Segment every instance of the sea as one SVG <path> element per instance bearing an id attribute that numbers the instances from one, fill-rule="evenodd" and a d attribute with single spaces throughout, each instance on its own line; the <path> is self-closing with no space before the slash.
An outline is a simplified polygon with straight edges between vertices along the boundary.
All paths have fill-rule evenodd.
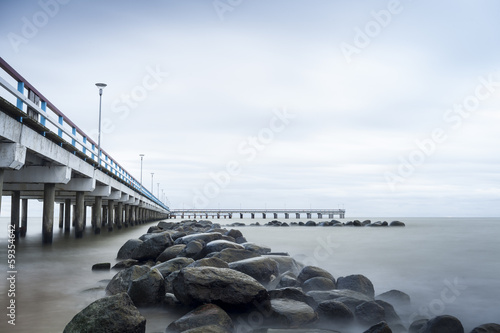
<path id="1" fill-rule="evenodd" d="M 446 314 L 460 318 L 466 333 L 481 324 L 493 322 L 500 323 L 500 218 L 455 218 L 351 217 L 340 221 L 358 220 L 386 221 L 401 220 L 407 227 L 311 227 L 297 226 L 283 227 L 249 226 L 256 221 L 263 225 L 271 220 L 259 219 L 212 219 L 214 223 L 225 225 L 236 222 L 246 224 L 238 228 L 249 241 L 271 247 L 273 252 L 286 252 L 304 264 L 319 266 L 329 271 L 336 278 L 353 274 L 363 274 L 371 280 L 378 294 L 394 289 L 408 293 L 412 306 L 399 314 L 406 323 L 418 317 L 433 317 Z M 41 218 L 29 217 L 27 235 L 17 242 L 15 250 L 15 281 L 8 280 L 8 231 L 9 218 L 1 217 L 0 250 L 2 282 L 0 286 L 1 312 L 0 332 L 61 332 L 72 317 L 92 302 L 104 296 L 104 287 L 117 271 L 91 271 L 92 264 L 104 262 L 115 264 L 117 251 L 128 239 L 141 237 L 153 223 L 130 227 L 94 235 L 90 227 L 86 228 L 83 239 L 75 239 L 73 231 L 67 235 L 55 224 L 53 245 L 42 245 Z M 147 332 L 163 332 L 170 322 L 183 314 L 164 308 L 139 309 L 147 319 Z M 15 325 L 9 324 L 9 304 L 15 299 Z M 300 221 L 295 219 L 279 219 L 289 223 Z M 318 222 L 327 220 L 311 219 Z"/>

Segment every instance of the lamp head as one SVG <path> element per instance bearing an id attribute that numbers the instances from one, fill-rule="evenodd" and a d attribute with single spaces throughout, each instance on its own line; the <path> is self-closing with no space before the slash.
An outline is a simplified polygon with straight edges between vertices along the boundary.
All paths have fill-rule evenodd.
<path id="1" fill-rule="evenodd" d="M 108 85 L 104 83 L 97 83 L 95 84 L 99 89 L 99 94 L 102 95 L 102 92 L 103 88 L 104 88 Z"/>

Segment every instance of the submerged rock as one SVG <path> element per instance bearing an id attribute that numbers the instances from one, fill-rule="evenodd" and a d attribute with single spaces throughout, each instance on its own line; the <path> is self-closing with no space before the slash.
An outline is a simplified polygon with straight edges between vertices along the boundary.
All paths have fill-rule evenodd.
<path id="1" fill-rule="evenodd" d="M 406 226 L 404 225 L 406 224 L 400 221 L 393 221 L 388 225 L 392 227 L 395 226 L 402 227 Z"/>
<path id="2" fill-rule="evenodd" d="M 473 329 L 470 333 L 500 333 L 500 326 L 499 324 L 491 323 L 487 323 L 489 324 L 484 324 L 477 327 Z"/>
<path id="3" fill-rule="evenodd" d="M 307 266 L 302 269 L 297 278 L 298 278 L 299 282 L 304 283 L 305 281 L 315 277 L 322 277 L 327 278 L 331 280 L 335 283 L 335 279 L 332 274 L 325 270 L 321 268 L 314 266 Z"/>
<path id="4" fill-rule="evenodd" d="M 119 250 L 117 255 L 117 259 L 130 259 L 132 256 L 133 251 L 141 244 L 143 243 L 143 241 L 138 239 L 131 239 L 126 242 L 122 246 Z"/>
<path id="5" fill-rule="evenodd" d="M 362 333 L 392 333 L 392 331 L 390 327 L 389 327 L 387 323 L 382 321 L 377 324 L 374 325 L 364 332 Z"/>
<path id="6" fill-rule="evenodd" d="M 393 305 L 398 307 L 400 306 L 405 307 L 410 306 L 411 302 L 410 297 L 409 295 L 401 291 L 397 290 L 391 290 L 386 292 L 385 292 L 376 296 L 375 299 L 378 300 L 382 300 L 387 302 Z"/>
<path id="7" fill-rule="evenodd" d="M 129 288 L 127 292 L 132 300 L 136 306 L 146 306 L 158 304 L 162 302 L 164 298 L 165 294 L 165 290 L 163 276 L 158 270 L 153 268 L 147 273 L 136 279 L 132 281 Z"/>
<path id="8" fill-rule="evenodd" d="M 218 306 L 213 304 L 204 304 L 191 311 L 169 325 L 166 330 L 166 333 L 178 333 L 197 328 L 209 326 L 217 326 L 223 330 L 223 332 L 231 332 L 233 329 L 233 322 L 226 312 Z M 206 332 L 205 330 L 199 332 Z"/>
<path id="9" fill-rule="evenodd" d="M 385 312 L 383 307 L 374 302 L 364 302 L 356 307 L 355 311 L 355 315 L 358 322 L 363 325 L 369 326 L 374 325 L 384 320 L 385 320 Z"/>
<path id="10" fill-rule="evenodd" d="M 425 326 L 421 329 L 419 333 L 464 333 L 464 329 L 460 321 L 456 318 L 452 316 L 446 315 L 442 315 L 444 316 L 439 316 L 432 319 L 427 322 Z"/>
<path id="11" fill-rule="evenodd" d="M 68 323 L 63 332 L 66 333 L 142 333 L 146 331 L 146 319 L 140 313 L 133 303 L 129 296 L 125 293 L 120 293 L 115 295 L 102 298 L 92 303 L 80 312 Z"/>
<path id="12" fill-rule="evenodd" d="M 295 328 L 311 323 L 317 320 L 318 316 L 316 312 L 306 303 L 289 299 L 279 299 L 271 299 L 271 312 L 269 324 L 274 327 Z"/>
<path id="13" fill-rule="evenodd" d="M 364 294 L 371 298 L 374 298 L 374 288 L 372 282 L 366 277 L 363 275 L 358 274 L 354 275 L 350 275 L 345 277 L 339 277 L 337 281 L 337 289 L 347 289 L 359 292 Z"/>
<path id="14" fill-rule="evenodd" d="M 116 294 L 124 292 L 127 292 L 129 287 L 133 280 L 134 280 L 149 272 L 151 267 L 147 266 L 140 266 L 136 265 L 119 272 L 113 277 L 106 287 L 106 294 Z"/>

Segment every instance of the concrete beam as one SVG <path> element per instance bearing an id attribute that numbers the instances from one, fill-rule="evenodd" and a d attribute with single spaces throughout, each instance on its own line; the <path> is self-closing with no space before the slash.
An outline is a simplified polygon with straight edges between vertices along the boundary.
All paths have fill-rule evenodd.
<path id="1" fill-rule="evenodd" d="M 71 179 L 71 168 L 64 166 L 28 166 L 16 171 L 5 170 L 4 181 L 7 183 L 52 183 L 67 184 Z"/>
<path id="2" fill-rule="evenodd" d="M 56 189 L 58 190 L 71 191 L 80 192 L 78 191 L 88 192 L 92 192 L 97 189 L 96 188 L 96 181 L 95 179 L 87 178 L 73 178 L 66 184 L 56 185 Z"/>
<path id="3" fill-rule="evenodd" d="M 87 194 L 88 196 L 92 196 L 107 197 L 111 194 L 111 186 L 107 185 L 97 185 L 93 191 Z"/>
<path id="4" fill-rule="evenodd" d="M 121 198 L 118 200 L 123 203 L 128 201 L 129 199 L 129 194 L 123 193 L 122 191 Z"/>
<path id="5" fill-rule="evenodd" d="M 109 200 L 117 200 L 121 199 L 121 196 L 122 192 L 117 190 L 112 189 L 111 194 L 106 198 Z"/>
<path id="6" fill-rule="evenodd" d="M 24 165 L 26 160 L 26 147 L 17 143 L 0 143 L 0 168 L 4 168 L 17 170 L 21 169 Z"/>

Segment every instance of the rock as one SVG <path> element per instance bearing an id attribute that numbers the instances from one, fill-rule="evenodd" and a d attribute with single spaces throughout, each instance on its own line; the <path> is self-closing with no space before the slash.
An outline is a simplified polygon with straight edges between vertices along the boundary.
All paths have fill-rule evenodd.
<path id="1" fill-rule="evenodd" d="M 156 269 L 162 274 L 163 278 L 164 278 L 173 272 L 181 269 L 185 267 L 194 262 L 194 260 L 190 258 L 178 257 L 180 258 L 175 258 L 159 264 L 152 267 L 151 269 Z"/>
<path id="2" fill-rule="evenodd" d="M 246 274 L 252 277 L 261 283 L 265 285 L 275 280 L 279 273 L 278 268 L 278 263 L 272 259 L 268 257 L 256 257 L 233 262 L 229 264 L 229 268 L 233 269 Z"/>
<path id="3" fill-rule="evenodd" d="M 204 257 L 208 254 L 214 252 L 220 252 L 225 249 L 240 249 L 244 250 L 243 246 L 239 244 L 221 239 L 222 240 L 217 240 L 207 243 L 202 252 L 202 256 L 200 257 Z"/>
<path id="4" fill-rule="evenodd" d="M 117 259 L 130 259 L 134 250 L 141 244 L 144 242 L 138 239 L 131 239 L 126 242 L 122 246 L 119 250 L 117 255 Z"/>
<path id="5" fill-rule="evenodd" d="M 129 268 L 139 263 L 139 261 L 134 259 L 126 259 L 124 260 L 119 262 L 115 264 L 112 268 L 115 269 L 120 269 Z"/>
<path id="6" fill-rule="evenodd" d="M 380 300 L 376 300 L 375 303 L 376 303 L 384 308 L 385 317 L 385 321 L 391 325 L 397 324 L 401 324 L 401 319 L 397 313 L 396 312 L 394 308 L 390 303 Z"/>
<path id="7" fill-rule="evenodd" d="M 404 227 L 405 225 L 405 223 L 398 221 L 393 221 L 389 224 L 392 228 L 393 226 Z"/>
<path id="8" fill-rule="evenodd" d="M 198 233 L 189 235 L 176 239 L 175 244 L 187 244 L 192 241 L 195 240 L 201 240 L 206 243 L 210 242 L 214 240 L 217 240 L 222 238 L 222 234 L 216 232 L 213 232 L 209 233 Z"/>
<path id="9" fill-rule="evenodd" d="M 374 300 L 364 294 L 354 291 L 346 289 L 342 290 L 335 289 L 337 290 L 321 291 L 312 291 L 305 293 L 314 298 L 317 303 L 320 303 L 327 300 L 332 300 L 337 299 L 343 297 L 351 298 L 360 301 L 365 302 L 369 302 Z"/>
<path id="10" fill-rule="evenodd" d="M 370 297 L 370 298 L 374 298 L 374 288 L 372 282 L 367 278 L 363 275 L 357 274 L 359 275 L 351 275 L 344 277 L 339 277 L 337 281 L 337 289 L 347 289 L 356 291 L 364 294 Z"/>
<path id="11" fill-rule="evenodd" d="M 391 290 L 376 296 L 375 299 L 378 300 L 382 300 L 387 302 L 397 307 L 405 307 L 410 306 L 411 303 L 409 295 L 401 291 L 397 290 Z"/>
<path id="12" fill-rule="evenodd" d="M 63 332 L 66 333 L 142 333 L 146 331 L 146 319 L 140 313 L 133 303 L 129 296 L 125 293 L 120 293 L 115 295 L 99 299 L 89 305 L 76 315 L 73 318 L 66 326 Z"/>
<path id="13" fill-rule="evenodd" d="M 260 256 L 257 253 L 243 249 L 225 249 L 217 253 L 213 253 L 208 255 L 207 257 L 213 257 L 218 258 L 228 263 L 229 263 L 246 259 Z"/>
<path id="14" fill-rule="evenodd" d="M 230 236 L 224 235 L 222 235 L 222 239 L 220 240 L 230 241 L 228 242 L 236 243 L 236 239 Z"/>
<path id="15" fill-rule="evenodd" d="M 161 229 L 166 230 L 172 229 L 174 227 L 175 223 L 171 222 L 161 221 L 156 225 Z"/>
<path id="16" fill-rule="evenodd" d="M 178 245 L 174 245 L 167 248 L 157 257 L 155 261 L 158 262 L 164 262 L 174 258 L 178 256 L 186 246 L 185 244 L 176 244 Z"/>
<path id="17" fill-rule="evenodd" d="M 304 283 L 305 281 L 315 277 L 322 277 L 327 278 L 331 280 L 335 283 L 335 279 L 332 274 L 325 270 L 321 268 L 314 266 L 305 266 L 299 274 L 297 278 L 299 282 Z"/>
<path id="18" fill-rule="evenodd" d="M 316 222 L 312 221 L 307 221 L 305 224 L 305 226 L 317 226 Z"/>
<path id="19" fill-rule="evenodd" d="M 156 268 L 152 268 L 149 272 L 134 280 L 132 282 L 127 292 L 132 300 L 136 306 L 146 306 L 158 304 L 162 302 L 165 294 L 164 280 L 162 275 Z"/>
<path id="20" fill-rule="evenodd" d="M 452 316 L 446 315 L 442 315 L 444 316 L 439 316 L 429 320 L 420 332 L 423 333 L 464 333 L 464 329 L 460 321 L 456 318 Z"/>
<path id="21" fill-rule="evenodd" d="M 210 258 L 206 258 L 200 259 L 191 263 L 186 267 L 212 267 L 225 268 L 229 268 L 229 267 L 228 263 L 218 258 L 214 257 Z"/>
<path id="22" fill-rule="evenodd" d="M 232 229 L 227 232 L 226 233 L 225 235 L 233 237 L 235 239 L 239 237 L 243 237 L 243 235 L 240 230 L 234 229 Z"/>
<path id="23" fill-rule="evenodd" d="M 424 328 L 427 325 L 428 319 L 420 319 L 412 322 L 408 330 L 408 333 L 420 333 Z"/>
<path id="24" fill-rule="evenodd" d="M 269 295 L 271 299 L 279 299 L 277 298 L 285 299 L 289 299 L 306 303 L 312 307 L 316 307 L 317 304 L 312 297 L 306 295 L 300 288 L 289 287 L 287 288 L 275 289 L 269 291 Z"/>
<path id="25" fill-rule="evenodd" d="M 124 292 L 127 292 L 130 285 L 132 281 L 142 276 L 150 271 L 150 267 L 146 266 L 140 266 L 136 265 L 121 271 L 114 275 L 114 276 L 108 284 L 106 288 L 106 293 L 112 295 Z"/>
<path id="26" fill-rule="evenodd" d="M 111 268 L 111 264 L 109 263 L 97 263 L 92 266 L 92 270 L 110 270 Z"/>
<path id="27" fill-rule="evenodd" d="M 336 298 L 335 301 L 339 302 L 347 306 L 353 313 L 356 311 L 356 307 L 365 302 L 365 301 L 358 299 L 350 297 L 338 297 L 340 298 Z"/>
<path id="28" fill-rule="evenodd" d="M 383 307 L 374 302 L 364 302 L 356 307 L 355 311 L 355 315 L 357 320 L 361 325 L 370 326 L 377 324 L 385 319 L 385 312 Z"/>
<path id="29" fill-rule="evenodd" d="M 271 248 L 270 248 L 266 246 L 258 245 L 254 243 L 247 242 L 245 243 L 241 243 L 241 244 L 245 249 L 256 253 L 260 255 L 264 255 L 270 252 L 271 252 Z"/>
<path id="30" fill-rule="evenodd" d="M 319 303 L 316 310 L 318 314 L 320 320 L 323 322 L 333 323 L 341 325 L 346 325 L 352 323 L 354 320 L 354 315 L 350 308 L 344 304 L 340 302 L 334 300 L 330 300 Z"/>
<path id="31" fill-rule="evenodd" d="M 174 279 L 176 278 L 180 271 L 179 269 L 179 271 L 175 271 L 170 274 L 166 277 L 164 278 L 165 292 L 168 293 L 174 293 L 172 284 Z"/>
<path id="32" fill-rule="evenodd" d="M 237 309 L 246 309 L 253 308 L 254 302 L 265 306 L 269 299 L 269 295 L 266 289 L 253 278 L 243 273 L 230 269 L 225 268 L 203 267 L 186 267 L 179 272 L 172 282 L 173 292 L 180 302 L 186 305 L 194 306 L 205 303 L 214 303 L 224 308 Z"/>
<path id="33" fill-rule="evenodd" d="M 183 333 L 232 333 L 232 331 L 229 331 L 217 325 L 205 325 L 207 326 L 203 326 L 187 330 L 182 332 Z"/>
<path id="34" fill-rule="evenodd" d="M 276 287 L 277 288 L 296 287 L 300 287 L 301 284 L 300 283 L 294 276 L 293 278 L 293 274 L 286 274 L 286 273 L 277 278 L 279 279 L 279 281 Z"/>
<path id="35" fill-rule="evenodd" d="M 158 234 L 152 234 L 155 236 L 148 239 L 135 248 L 131 256 L 132 259 L 141 260 L 155 259 L 169 246 L 173 245 L 173 241 L 169 233 L 160 233 Z"/>
<path id="36" fill-rule="evenodd" d="M 315 311 L 310 306 L 305 303 L 289 299 L 272 299 L 271 302 L 270 321 L 269 325 L 274 327 L 291 328 L 296 328 L 316 321 L 318 317 Z"/>
<path id="37" fill-rule="evenodd" d="M 358 227 L 360 227 L 364 225 L 358 220 L 354 220 L 352 223 L 353 226 Z"/>
<path id="38" fill-rule="evenodd" d="M 382 321 L 375 325 L 374 325 L 367 330 L 362 333 L 392 333 L 392 331 L 390 327 L 389 327 L 387 323 Z"/>
<path id="39" fill-rule="evenodd" d="M 266 257 L 270 257 L 278 263 L 279 273 L 282 274 L 289 272 L 293 273 L 296 277 L 299 274 L 303 267 L 293 258 L 289 256 L 285 255 L 266 255 Z"/>
<path id="40" fill-rule="evenodd" d="M 200 256 L 202 252 L 205 245 L 205 242 L 202 240 L 194 240 L 190 242 L 185 246 L 185 248 L 177 255 L 180 257 L 196 258 Z M 183 244 L 179 244 L 177 245 L 181 245 Z"/>
<path id="41" fill-rule="evenodd" d="M 331 279 L 323 277 L 314 277 L 305 281 L 302 285 L 304 292 L 306 292 L 314 290 L 330 290 L 335 289 L 335 284 Z"/>
<path id="42" fill-rule="evenodd" d="M 489 324 L 484 324 L 477 327 L 473 329 L 470 333 L 500 333 L 500 326 L 499 324 L 491 323 L 487 323 Z"/>
<path id="43" fill-rule="evenodd" d="M 179 333 L 184 331 L 209 325 L 215 325 L 220 327 L 227 331 L 231 332 L 233 329 L 233 322 L 226 312 L 218 306 L 214 304 L 204 304 L 191 311 L 169 325 L 166 330 L 166 333 Z"/>

